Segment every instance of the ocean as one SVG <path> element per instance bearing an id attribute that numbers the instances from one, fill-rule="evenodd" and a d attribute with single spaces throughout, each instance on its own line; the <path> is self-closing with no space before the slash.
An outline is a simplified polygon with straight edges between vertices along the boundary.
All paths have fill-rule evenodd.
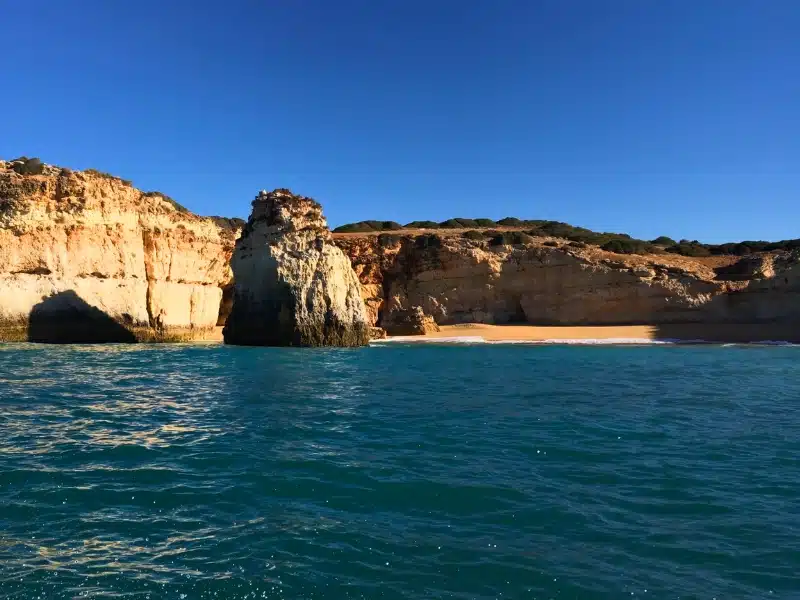
<path id="1" fill-rule="evenodd" d="M 800 348 L 739 346 L 379 345 L 356 350 L 239 348 L 216 345 L 49 346 L 0 344 L 0 599 L 122 598 L 129 599 L 515 599 L 699 599 L 800 598 Z"/>

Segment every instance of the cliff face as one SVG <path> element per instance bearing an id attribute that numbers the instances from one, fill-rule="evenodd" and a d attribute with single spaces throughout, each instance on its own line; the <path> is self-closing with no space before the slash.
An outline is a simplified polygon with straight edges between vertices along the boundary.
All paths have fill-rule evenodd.
<path id="1" fill-rule="evenodd" d="M 94 171 L 74 172 L 29 161 L 0 162 L 0 340 L 71 341 L 202 340 L 227 321 L 226 339 L 231 343 L 282 345 L 358 345 L 366 342 L 372 324 L 394 331 L 424 332 L 439 325 L 471 322 L 560 324 L 786 323 L 792 338 L 800 338 L 800 261 L 795 253 L 777 252 L 746 257 L 689 258 L 672 254 L 620 255 L 556 239 L 538 238 L 516 245 L 491 245 L 484 240 L 466 239 L 457 232 L 435 234 L 331 235 L 317 202 L 280 190 L 259 195 L 230 266 L 241 221 L 195 216 L 161 194 L 141 192 L 125 181 Z"/>
<path id="2" fill-rule="evenodd" d="M 43 165 L 29 172 L 19 163 L 0 162 L 0 340 L 69 341 L 116 341 L 196 339 L 206 337 L 218 321 L 223 288 L 231 284 L 229 261 L 238 232 L 235 226 L 221 226 L 213 219 L 199 217 L 183 210 L 161 194 L 146 194 L 119 179 L 93 171 L 76 172 Z"/>
<path id="3" fill-rule="evenodd" d="M 673 255 L 620 255 L 552 239 L 537 239 L 527 244 L 495 246 L 454 235 L 382 235 L 376 236 L 341 235 L 335 240 L 350 258 L 362 284 L 362 293 L 374 324 L 394 323 L 394 313 L 420 307 L 439 324 L 467 323 L 608 324 L 719 322 L 744 323 L 799 320 L 800 267 L 796 258 L 788 254 L 723 260 L 721 264 Z"/>
<path id="4" fill-rule="evenodd" d="M 356 346 L 366 344 L 369 339 L 369 328 L 358 281 L 346 256 L 333 243 L 319 204 L 309 198 L 293 195 L 287 190 L 276 190 L 270 193 L 263 192 L 254 200 L 252 214 L 237 243 L 232 260 L 235 281 L 232 311 L 223 330 L 225 342 L 231 344 L 277 346 Z"/>

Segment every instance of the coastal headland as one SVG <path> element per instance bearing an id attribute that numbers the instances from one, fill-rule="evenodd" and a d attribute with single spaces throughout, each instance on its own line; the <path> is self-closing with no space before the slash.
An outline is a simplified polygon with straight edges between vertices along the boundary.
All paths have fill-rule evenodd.
<path id="1" fill-rule="evenodd" d="M 488 341 L 619 340 L 656 340 L 729 342 L 800 341 L 800 256 L 793 240 L 770 244 L 759 242 L 710 247 L 694 242 L 658 239 L 647 242 L 619 234 L 604 234 L 549 221 L 454 219 L 447 223 L 417 222 L 407 225 L 355 225 L 330 232 L 315 201 L 279 189 L 255 203 L 250 221 L 195 215 L 163 193 L 139 191 L 131 182 L 93 170 L 75 171 L 24 158 L 0 162 L 0 341 L 109 342 L 215 340 L 239 301 L 236 331 L 228 341 L 236 344 L 253 331 L 286 327 L 284 336 L 265 335 L 247 342 L 274 345 L 360 345 L 371 336 L 419 336 L 436 339 L 476 336 Z M 231 261 L 243 274 L 237 281 Z"/>

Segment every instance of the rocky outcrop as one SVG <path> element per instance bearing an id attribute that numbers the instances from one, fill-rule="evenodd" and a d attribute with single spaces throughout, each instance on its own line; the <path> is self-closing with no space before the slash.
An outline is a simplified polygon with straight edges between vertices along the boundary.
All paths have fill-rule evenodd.
<path id="1" fill-rule="evenodd" d="M 453 231 L 371 235 L 343 234 L 332 238 L 317 202 L 282 190 L 259 194 L 230 268 L 234 245 L 244 224 L 241 220 L 195 216 L 163 194 L 142 192 L 124 180 L 92 170 L 74 172 L 27 159 L 0 163 L 0 341 L 21 340 L 61 342 L 194 340 L 206 338 L 227 321 L 225 336 L 228 343 L 308 346 L 327 345 L 356 346 L 387 331 L 394 335 L 421 334 L 443 324 L 470 323 L 592 324 L 785 323 L 792 338 L 800 339 L 800 260 L 795 252 L 779 251 L 748 256 L 691 258 L 672 254 L 623 255 L 565 240 L 524 235 L 492 236 L 491 241 Z"/>
<path id="2" fill-rule="evenodd" d="M 397 307 L 396 309 L 388 311 L 386 316 L 383 320 L 383 327 L 387 334 L 395 336 L 404 336 L 423 335 L 434 332 L 440 331 L 439 327 L 430 315 L 426 315 L 420 306 L 415 306 L 410 308 Z"/>
<path id="3" fill-rule="evenodd" d="M 223 331 L 225 342 L 231 344 L 275 346 L 359 346 L 369 342 L 370 331 L 358 280 L 347 257 L 333 242 L 319 204 L 312 199 L 291 194 L 288 190 L 280 189 L 269 193 L 261 192 L 253 202 L 252 213 L 236 245 L 231 264 L 234 276 L 233 307 Z"/>
<path id="4" fill-rule="evenodd" d="M 197 217 L 161 193 L 144 193 L 125 181 L 96 171 L 72 171 L 43 164 L 36 160 L 0 161 L 0 340 L 68 341 L 163 341 L 207 338 L 218 322 L 223 288 L 231 284 L 230 258 L 238 231 L 237 223 L 221 224 L 211 218 Z"/>
<path id="5" fill-rule="evenodd" d="M 351 235 L 337 235 L 336 242 L 349 256 L 362 284 L 362 292 L 373 322 L 392 332 L 392 324 L 410 308 L 418 306 L 438 324 L 479 323 L 520 323 L 565 325 L 588 324 L 733 323 L 800 321 L 799 285 L 797 259 L 793 254 L 762 255 L 740 259 L 713 257 L 707 260 L 664 254 L 643 256 L 614 254 L 595 247 L 542 238 L 515 245 L 494 245 L 456 235 Z"/>
<path id="6" fill-rule="evenodd" d="M 380 327 L 374 327 L 374 326 L 370 328 L 370 340 L 379 340 L 387 338 L 387 334 L 386 330 Z"/>

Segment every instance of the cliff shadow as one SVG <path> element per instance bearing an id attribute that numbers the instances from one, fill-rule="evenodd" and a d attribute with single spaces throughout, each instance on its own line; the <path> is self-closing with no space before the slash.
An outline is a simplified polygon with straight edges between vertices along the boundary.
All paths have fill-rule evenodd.
<path id="1" fill-rule="evenodd" d="M 74 290 L 67 290 L 45 298 L 31 309 L 29 316 L 28 341 L 42 343 L 132 343 L 137 341 L 135 335 L 126 327 L 98 308 L 87 303 Z"/>
<path id="2" fill-rule="evenodd" d="M 764 290 L 763 293 L 743 291 L 734 291 L 715 296 L 697 312 L 696 322 L 667 322 L 654 325 L 654 338 L 680 342 L 742 343 L 761 342 L 785 342 L 800 343 L 800 321 L 793 314 L 796 299 L 783 291 L 787 281 L 776 290 Z M 763 305 L 765 298 L 772 298 L 766 311 Z M 786 299 L 781 299 L 780 295 L 787 295 Z"/>
<path id="3" fill-rule="evenodd" d="M 220 327 L 224 326 L 233 309 L 234 293 L 234 288 L 233 284 L 222 287 L 222 296 L 218 313 L 218 317 L 216 325 Z"/>

